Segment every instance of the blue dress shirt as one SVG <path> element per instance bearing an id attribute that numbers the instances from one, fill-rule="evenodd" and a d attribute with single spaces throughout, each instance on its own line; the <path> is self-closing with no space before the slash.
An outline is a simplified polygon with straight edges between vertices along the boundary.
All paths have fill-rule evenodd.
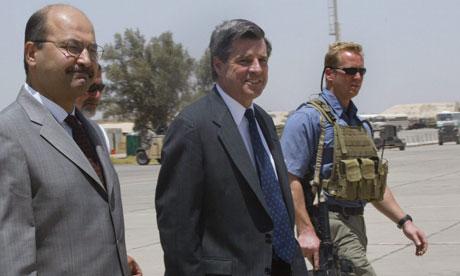
<path id="1" fill-rule="evenodd" d="M 307 108 L 307 103 L 302 103 L 297 110 L 290 115 L 286 123 L 281 140 L 281 144 L 288 171 L 301 179 L 308 173 L 313 177 L 321 128 L 320 120 L 320 116 L 317 110 L 313 108 Z M 351 100 L 347 111 L 336 96 L 326 89 L 318 97 L 326 102 L 340 125 L 347 126 L 361 126 L 363 121 L 357 114 L 357 108 Z M 325 125 L 326 125 L 321 175 L 321 179 L 329 178 L 331 174 L 333 162 L 334 132 L 333 127 L 325 118 Z M 360 207 L 365 205 L 367 201 L 349 201 L 337 200 L 326 195 L 326 201 L 330 204 L 339 205 L 345 207 Z M 365 123 L 364 126 L 371 136 L 371 131 Z"/>

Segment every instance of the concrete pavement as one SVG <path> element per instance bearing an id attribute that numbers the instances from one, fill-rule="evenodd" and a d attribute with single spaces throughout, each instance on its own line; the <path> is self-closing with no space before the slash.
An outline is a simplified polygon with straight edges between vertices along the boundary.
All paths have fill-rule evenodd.
<path id="1" fill-rule="evenodd" d="M 365 216 L 369 241 L 368 256 L 379 276 L 410 275 L 429 275 L 456 276 L 460 275 L 460 146 L 453 143 L 447 143 L 442 146 L 434 145 L 407 148 L 403 152 L 396 149 L 385 150 L 384 155 L 390 162 L 389 186 L 402 208 L 414 218 L 414 223 L 424 231 L 429 240 L 429 249 L 424 257 L 416 257 L 414 247 L 398 228 L 370 204 L 366 207 Z M 141 266 L 146 276 L 164 275 L 163 257 L 156 223 L 154 205 L 154 193 L 160 165 L 141 166 L 137 165 L 116 165 L 120 177 L 124 207 L 128 253 L 136 259 Z"/>

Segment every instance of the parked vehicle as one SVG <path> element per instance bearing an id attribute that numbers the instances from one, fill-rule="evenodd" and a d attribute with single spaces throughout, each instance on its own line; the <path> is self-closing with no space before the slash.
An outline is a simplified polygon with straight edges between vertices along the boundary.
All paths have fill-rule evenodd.
<path id="1" fill-rule="evenodd" d="M 161 152 L 163 145 L 163 140 L 165 136 L 166 135 L 154 135 L 149 142 L 149 147 L 146 149 L 141 147 L 136 150 L 136 160 L 139 165 L 148 165 L 151 159 L 156 159 L 160 164 L 161 162 Z"/>
<path id="2" fill-rule="evenodd" d="M 458 129 L 458 126 L 457 126 L 453 123 L 448 124 L 444 123 L 438 130 L 438 137 L 439 145 L 443 145 L 443 143 L 448 142 L 456 142 L 456 144 L 460 144 L 460 137 Z"/>
<path id="3" fill-rule="evenodd" d="M 374 129 L 378 129 L 382 126 L 389 124 L 393 125 L 397 127 L 397 130 L 407 130 L 409 127 L 409 122 L 408 115 L 406 114 L 385 114 L 383 115 L 378 115 L 369 119 L 370 123 L 371 122 Z"/>
<path id="4" fill-rule="evenodd" d="M 381 128 L 374 130 L 379 132 L 379 137 L 374 138 L 374 142 L 378 150 L 384 147 L 396 147 L 400 149 L 401 150 L 405 150 L 406 143 L 404 139 L 402 139 L 398 138 L 397 133 L 397 126 L 388 124 L 384 125 L 379 126 Z"/>
<path id="5" fill-rule="evenodd" d="M 459 127 L 460 125 L 460 112 L 456 112 L 445 111 L 438 113 L 436 116 L 436 127 L 439 128 L 446 124 L 447 125 L 453 125 Z"/>
<path id="6" fill-rule="evenodd" d="M 427 128 L 429 123 L 428 124 L 428 120 L 425 118 L 413 118 L 409 120 L 409 125 L 408 129 L 410 130 L 414 129 Z"/>

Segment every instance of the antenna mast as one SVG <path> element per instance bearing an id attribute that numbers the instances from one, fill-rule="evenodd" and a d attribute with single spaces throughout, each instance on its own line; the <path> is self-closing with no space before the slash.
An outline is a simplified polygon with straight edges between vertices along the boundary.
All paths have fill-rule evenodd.
<path id="1" fill-rule="evenodd" d="M 329 29 L 329 35 L 334 36 L 336 41 L 340 41 L 339 26 L 338 18 L 337 5 L 337 0 L 329 0 L 328 3 L 328 9 Z"/>

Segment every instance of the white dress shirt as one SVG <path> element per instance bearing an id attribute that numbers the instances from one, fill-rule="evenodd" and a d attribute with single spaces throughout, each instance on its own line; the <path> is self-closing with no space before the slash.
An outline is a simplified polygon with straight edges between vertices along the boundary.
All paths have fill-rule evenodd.
<path id="1" fill-rule="evenodd" d="M 217 90 L 223 99 L 231 114 L 237 126 L 241 136 L 243 140 L 252 162 L 255 168 L 257 168 L 254 156 L 250 135 L 249 130 L 249 123 L 245 115 L 246 108 L 234 99 L 227 94 L 217 83 L 216 86 Z M 257 128 L 263 144 L 264 148 L 268 155 L 270 159 L 276 175 L 277 175 L 275 164 L 274 160 L 268 146 L 264 135 L 260 128 L 260 127 L 256 119 Z M 249 108 L 254 109 L 252 102 Z"/>

